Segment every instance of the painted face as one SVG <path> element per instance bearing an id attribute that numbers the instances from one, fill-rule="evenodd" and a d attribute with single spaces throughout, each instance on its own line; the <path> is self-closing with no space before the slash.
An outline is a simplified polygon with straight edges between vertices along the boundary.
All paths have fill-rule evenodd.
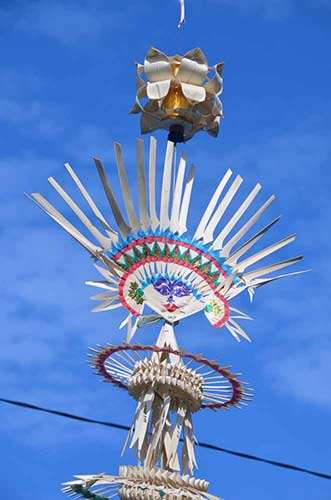
<path id="1" fill-rule="evenodd" d="M 135 316 L 141 315 L 146 306 L 169 322 L 175 322 L 203 310 L 207 305 L 206 315 L 210 322 L 217 325 L 222 321 L 225 313 L 225 305 L 217 290 L 228 276 L 222 265 L 215 257 L 192 245 L 167 237 L 157 235 L 142 237 L 129 244 L 112 257 L 123 271 L 119 284 L 119 295 L 121 303 Z M 220 303 L 218 307 L 214 304 L 215 300 Z"/>
<path id="2" fill-rule="evenodd" d="M 176 279 L 170 279 L 167 277 L 162 277 L 144 287 L 144 302 L 154 311 L 165 319 L 172 322 L 179 320 L 189 315 L 198 310 L 203 309 L 203 303 L 197 299 L 190 286 L 183 281 L 180 277 Z"/>
<path id="3" fill-rule="evenodd" d="M 163 305 L 169 312 L 173 312 L 180 308 L 183 301 L 177 299 L 184 297 L 187 297 L 191 295 L 191 291 L 185 283 L 180 280 L 172 280 L 165 278 L 161 278 L 154 282 L 153 285 L 154 289 L 167 299 Z"/>

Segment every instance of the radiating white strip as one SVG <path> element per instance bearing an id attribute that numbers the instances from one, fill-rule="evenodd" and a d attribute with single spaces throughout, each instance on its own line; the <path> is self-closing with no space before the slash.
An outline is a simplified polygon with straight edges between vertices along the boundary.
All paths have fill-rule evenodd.
<path id="1" fill-rule="evenodd" d="M 283 261 L 279 262 L 269 266 L 266 266 L 257 270 L 255 270 L 245 274 L 244 277 L 245 281 L 250 281 L 255 279 L 256 278 L 269 274 L 273 272 L 289 266 L 293 264 L 302 260 L 303 256 L 299 256 Z"/>
<path id="2" fill-rule="evenodd" d="M 94 266 L 101 275 L 105 277 L 107 281 L 113 284 L 118 285 L 119 281 L 110 271 L 110 270 L 96 264 Z"/>
<path id="3" fill-rule="evenodd" d="M 212 197 L 200 221 L 193 238 L 198 240 L 203 238 L 205 231 L 206 226 L 208 222 L 224 189 L 226 185 L 232 174 L 232 172 L 229 168 L 221 180 Z"/>
<path id="4" fill-rule="evenodd" d="M 258 252 L 241 262 L 237 264 L 236 268 L 240 272 L 242 272 L 248 267 L 274 252 L 287 245 L 295 240 L 295 235 L 292 235 Z"/>
<path id="5" fill-rule="evenodd" d="M 235 245 L 248 231 L 256 222 L 263 214 L 275 199 L 273 194 L 255 213 L 237 233 L 226 243 L 220 253 L 220 256 L 226 257 L 230 254 L 232 249 Z"/>
<path id="6" fill-rule="evenodd" d="M 101 252 L 102 252 L 102 248 L 95 245 L 91 242 L 83 235 L 59 212 L 39 193 L 31 193 L 31 197 L 36 204 L 42 209 L 62 227 L 78 242 L 87 250 L 94 256 Z"/>
<path id="7" fill-rule="evenodd" d="M 57 182 L 53 177 L 49 177 L 48 180 L 51 185 L 55 189 L 77 216 L 94 237 L 95 237 L 105 250 L 106 249 L 110 248 L 111 244 L 111 239 L 105 236 L 94 226 L 90 220 L 78 206 L 61 186 Z"/>
<path id="8" fill-rule="evenodd" d="M 131 229 L 131 227 L 127 225 L 123 218 L 122 214 L 120 210 L 113 192 L 108 180 L 104 169 L 100 160 L 94 157 L 95 164 L 105 191 L 108 200 L 118 227 L 123 238 L 125 239 L 129 233 Z"/>
<path id="9" fill-rule="evenodd" d="M 118 240 L 118 236 L 117 232 L 110 227 L 108 223 L 88 192 L 79 178 L 72 168 L 69 163 L 65 163 L 65 167 L 77 186 L 83 196 L 97 218 L 102 225 L 104 229 L 112 240 L 116 242 Z"/>
<path id="10" fill-rule="evenodd" d="M 213 241 L 212 248 L 215 250 L 222 248 L 224 240 L 246 211 L 249 207 L 253 201 L 260 190 L 262 185 L 257 184 L 247 197 L 233 216 L 222 230 L 214 242 Z"/>
<path id="11" fill-rule="evenodd" d="M 249 337 L 239 324 L 234 320 L 230 317 L 228 321 L 228 323 L 236 329 L 236 332 L 248 341 L 251 342 L 251 340 Z"/>
<path id="12" fill-rule="evenodd" d="M 86 281 L 85 284 L 91 286 L 97 287 L 98 288 L 105 289 L 111 291 L 116 291 L 119 289 L 116 287 L 117 288 L 109 286 L 109 282 L 107 281 Z"/>
<path id="13" fill-rule="evenodd" d="M 310 270 L 303 270 L 301 271 L 293 272 L 275 276 L 269 278 L 265 278 L 257 279 L 250 283 L 248 287 L 256 288 L 280 279 L 287 277 L 307 273 L 305 272 L 310 272 Z"/>
<path id="14" fill-rule="evenodd" d="M 98 301 L 106 299 L 111 299 L 112 297 L 110 296 L 114 295 L 114 293 L 116 294 L 116 297 L 114 298 L 118 298 L 118 290 L 115 290 L 115 292 L 108 291 L 109 292 L 105 292 L 99 293 L 90 297 L 91 300 Z"/>
<path id="15" fill-rule="evenodd" d="M 109 303 L 111 301 L 107 301 L 107 302 L 100 305 L 92 309 L 91 312 L 99 312 L 116 309 L 120 307 L 124 307 L 122 305 L 122 303 L 115 304 Z"/>
<path id="16" fill-rule="evenodd" d="M 256 242 L 260 240 L 265 233 L 269 230 L 279 221 L 280 217 L 278 217 L 275 219 L 270 223 L 253 236 L 246 242 L 238 248 L 237 248 L 233 254 L 231 254 L 225 262 L 229 265 L 234 266 L 239 258 L 243 255 L 251 248 L 255 245 Z"/>
<path id="17" fill-rule="evenodd" d="M 242 178 L 238 175 L 228 190 L 211 219 L 206 228 L 203 239 L 204 243 L 210 243 L 213 239 L 213 234 L 215 229 L 225 212 L 239 188 L 242 182 Z"/>
<path id="18" fill-rule="evenodd" d="M 186 156 L 184 152 L 180 159 L 178 171 L 176 179 L 172 207 L 170 223 L 170 228 L 174 233 L 178 232 L 179 228 L 179 221 L 180 207 L 182 195 L 183 184 L 186 164 Z"/>
<path id="19" fill-rule="evenodd" d="M 114 143 L 114 147 L 117 167 L 122 191 L 123 198 L 127 214 L 130 226 L 134 232 L 138 231 L 140 227 L 140 223 L 135 213 L 133 202 L 126 173 L 121 147 L 120 143 Z"/>
<path id="20" fill-rule="evenodd" d="M 137 179 L 138 185 L 139 207 L 139 214 L 142 228 L 145 230 L 150 226 L 150 221 L 147 210 L 147 204 L 146 181 L 145 177 L 144 154 L 144 143 L 142 139 L 137 139 L 136 143 L 137 149 Z"/>
<path id="21" fill-rule="evenodd" d="M 195 167 L 193 164 L 190 169 L 184 192 L 183 198 L 180 211 L 179 222 L 179 226 L 178 230 L 180 236 L 187 230 L 187 219 L 190 202 L 194 179 L 195 171 Z"/>
<path id="22" fill-rule="evenodd" d="M 172 141 L 168 141 L 166 151 L 164 166 L 161 193 L 160 218 L 160 229 L 167 229 L 169 226 L 169 212 L 168 214 L 170 193 L 172 170 L 172 163 L 174 147 L 174 143 Z"/>
<path id="23" fill-rule="evenodd" d="M 151 220 L 151 225 L 152 229 L 156 229 L 159 224 L 159 220 L 156 211 L 156 194 L 155 190 L 156 174 L 156 150 L 157 142 L 155 138 L 151 136 L 150 140 L 149 163 L 149 208 Z"/>

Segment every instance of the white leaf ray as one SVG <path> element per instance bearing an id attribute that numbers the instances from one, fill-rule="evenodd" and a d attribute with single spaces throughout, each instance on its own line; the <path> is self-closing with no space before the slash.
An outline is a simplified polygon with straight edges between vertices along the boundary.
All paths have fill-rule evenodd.
<path id="1" fill-rule="evenodd" d="M 149 209 L 152 229 L 156 229 L 159 225 L 159 221 L 156 210 L 156 194 L 155 190 L 156 176 L 156 149 L 157 143 L 155 138 L 151 136 L 150 140 L 149 161 Z"/>
<path id="2" fill-rule="evenodd" d="M 130 226 L 134 232 L 138 231 L 140 227 L 140 223 L 136 216 L 132 198 L 127 177 L 120 143 L 114 143 L 115 156 L 122 192 L 124 203 L 126 210 Z"/>
<path id="3" fill-rule="evenodd" d="M 225 326 L 232 336 L 239 342 L 240 342 L 240 337 L 237 332 L 236 328 L 235 328 L 227 322 L 226 324 L 225 322 Z"/>
<path id="4" fill-rule="evenodd" d="M 279 262 L 247 273 L 245 273 L 244 278 L 245 281 L 248 282 L 255 279 L 266 275 L 289 266 L 302 260 L 303 256 L 302 255 L 293 258 L 282 261 Z"/>
<path id="5" fill-rule="evenodd" d="M 225 212 L 232 200 L 239 188 L 241 184 L 243 179 L 238 175 L 228 190 L 211 219 L 206 228 L 203 239 L 204 243 L 208 243 L 213 241 L 213 237 L 214 231 L 217 225 L 223 216 Z"/>
<path id="6" fill-rule="evenodd" d="M 64 229 L 79 243 L 90 253 L 95 256 L 104 249 L 100 248 L 102 247 L 97 246 L 90 241 L 81 233 L 59 212 L 39 193 L 31 193 L 30 198 L 48 215 L 54 220 Z"/>
<path id="7" fill-rule="evenodd" d="M 220 257 L 226 257 L 230 254 L 232 249 L 236 244 L 249 230 L 257 221 L 275 200 L 275 196 L 273 194 L 255 213 L 244 225 L 224 246 L 220 253 Z"/>
<path id="8" fill-rule="evenodd" d="M 248 341 L 251 342 L 251 340 L 244 330 L 242 328 L 234 319 L 230 317 L 228 321 L 228 323 L 236 329 L 236 333 L 237 333 Z"/>
<path id="9" fill-rule="evenodd" d="M 90 299 L 96 301 L 100 301 L 105 299 L 109 299 L 109 300 L 113 298 L 112 295 L 116 294 L 115 295 L 114 299 L 119 299 L 118 292 L 118 290 L 114 291 L 116 292 L 104 292 L 91 296 Z"/>
<path id="10" fill-rule="evenodd" d="M 129 320 L 128 326 L 127 333 L 127 342 L 130 343 L 138 328 L 139 317 L 138 317 L 134 319 L 136 320 L 135 321 L 133 325 L 132 325 Z M 140 317 L 143 313 L 144 309 L 144 305 L 143 303 L 140 307 L 140 313 L 139 311 Z"/>
<path id="11" fill-rule="evenodd" d="M 118 287 L 112 287 L 110 286 L 108 281 L 104 280 L 106 281 L 86 281 L 85 283 L 86 285 L 95 287 L 103 289 L 110 291 L 118 291 Z"/>
<path id="12" fill-rule="evenodd" d="M 310 270 L 301 270 L 303 271 L 298 271 L 284 274 L 271 277 L 270 278 L 260 279 L 255 280 L 249 284 L 249 288 L 254 287 L 252 288 L 257 288 L 272 282 L 286 277 L 293 276 L 310 272 Z"/>
<path id="13" fill-rule="evenodd" d="M 160 229 L 167 229 L 170 223 L 168 209 L 169 211 L 169 206 L 170 192 L 172 172 L 172 167 L 174 147 L 174 143 L 168 140 L 167 144 L 165 160 L 164 165 L 162 185 L 161 193 L 160 214 Z"/>
<path id="14" fill-rule="evenodd" d="M 117 277 L 112 274 L 111 273 L 109 270 L 97 264 L 95 264 L 95 267 L 100 274 L 105 277 L 108 282 L 113 284 L 118 285 L 119 280 L 118 279 Z"/>
<path id="15" fill-rule="evenodd" d="M 94 157 L 95 164 L 105 191 L 107 198 L 114 216 L 116 222 L 119 228 L 122 237 L 125 239 L 130 232 L 132 228 L 126 224 L 123 217 L 107 177 L 104 169 L 100 160 Z"/>
<path id="16" fill-rule="evenodd" d="M 97 206 L 81 181 L 69 163 L 65 163 L 65 167 L 69 174 L 72 178 L 78 188 L 86 201 L 97 218 L 110 238 L 116 243 L 118 240 L 118 234 L 115 230 L 111 228 L 101 212 Z"/>
<path id="17" fill-rule="evenodd" d="M 231 306 L 229 307 L 230 311 L 230 312 L 234 312 L 238 314 L 238 318 L 241 317 L 239 318 L 247 320 L 251 320 L 254 318 L 252 318 L 242 311 L 239 310 Z M 232 318 L 235 316 L 231 316 Z"/>
<path id="18" fill-rule="evenodd" d="M 114 301 L 119 299 L 117 298 L 116 298 L 111 301 L 110 300 L 103 303 L 92 309 L 91 312 L 99 312 L 116 309 L 120 307 L 124 307 L 122 305 L 122 303 L 113 304 Z"/>
<path id="19" fill-rule="evenodd" d="M 195 171 L 195 165 L 192 165 L 190 169 L 184 192 L 183 198 L 180 211 L 178 232 L 181 236 L 187 229 L 187 219 L 190 202 L 194 179 Z"/>
<path id="20" fill-rule="evenodd" d="M 114 260 L 110 258 L 109 259 L 106 255 L 102 254 L 101 256 L 100 254 L 100 259 L 113 274 L 120 278 L 121 278 L 124 272 L 124 271 L 120 265 Z"/>
<path id="21" fill-rule="evenodd" d="M 57 182 L 53 177 L 49 177 L 48 180 L 51 185 L 58 193 L 81 221 L 94 237 L 101 245 L 105 249 L 109 249 L 113 240 L 105 236 L 94 226 L 90 220 L 78 206 L 61 186 Z"/>
<path id="22" fill-rule="evenodd" d="M 205 232 L 206 227 L 214 210 L 219 199 L 226 185 L 232 174 L 232 170 L 228 169 L 220 182 L 213 195 L 200 221 L 195 233 L 193 237 L 194 240 L 198 240 L 202 239 Z"/>
<path id="23" fill-rule="evenodd" d="M 146 182 L 145 173 L 144 150 L 144 143 L 142 139 L 137 139 L 136 143 L 137 151 L 137 179 L 138 185 L 139 207 L 139 215 L 142 227 L 145 231 L 150 225 L 150 220 L 147 209 L 147 203 Z"/>
<path id="24" fill-rule="evenodd" d="M 215 250 L 222 248 L 225 239 L 249 207 L 261 189 L 261 185 L 257 184 L 244 201 L 227 224 L 225 226 L 219 234 L 215 241 L 213 242 L 212 247 Z"/>
<path id="25" fill-rule="evenodd" d="M 131 316 L 132 318 L 132 314 L 130 312 L 126 317 L 120 324 L 119 328 L 120 330 L 124 328 L 126 326 L 127 326 L 130 319 Z"/>
<path id="26" fill-rule="evenodd" d="M 226 260 L 226 264 L 233 266 L 237 263 L 238 259 L 242 256 L 260 240 L 266 232 L 270 230 L 280 219 L 280 217 L 278 217 L 272 221 L 268 224 L 252 237 L 233 252 Z"/>
<path id="27" fill-rule="evenodd" d="M 224 294 L 227 300 L 231 300 L 238 295 L 247 290 L 248 290 L 248 293 L 250 289 L 250 285 L 240 285 L 242 286 L 233 287 L 229 288 L 229 289 L 226 294 Z M 243 279 L 242 282 L 243 284 Z"/>
<path id="28" fill-rule="evenodd" d="M 295 240 L 295 234 L 281 240 L 276 243 L 271 245 L 256 253 L 244 260 L 240 262 L 236 265 L 236 270 L 239 272 L 243 272 L 248 267 L 278 250 L 287 245 Z"/>
<path id="29" fill-rule="evenodd" d="M 170 229 L 175 233 L 179 231 L 179 220 L 180 208 L 182 193 L 184 178 L 186 163 L 186 156 L 184 152 L 180 159 L 176 181 L 173 199 L 171 215 L 170 222 Z"/>
<path id="30" fill-rule="evenodd" d="M 221 293 L 222 295 L 226 295 L 228 291 L 232 286 L 233 285 L 233 281 L 237 274 L 237 272 L 233 272 L 226 278 L 224 282 L 220 282 L 222 283 L 217 287 L 217 291 Z"/>

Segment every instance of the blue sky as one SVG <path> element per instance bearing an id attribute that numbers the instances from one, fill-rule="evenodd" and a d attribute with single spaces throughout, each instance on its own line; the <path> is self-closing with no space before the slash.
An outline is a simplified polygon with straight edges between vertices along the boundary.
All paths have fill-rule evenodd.
<path id="1" fill-rule="evenodd" d="M 256 299 L 251 306 L 247 297 L 239 297 L 235 305 L 255 317 L 246 328 L 254 343 L 236 343 L 224 329 L 214 331 L 202 318 L 186 319 L 178 333 L 179 343 L 191 352 L 201 352 L 243 373 L 243 379 L 251 382 L 257 394 L 246 410 L 214 413 L 202 412 L 195 418 L 197 438 L 224 446 L 328 472 L 330 461 L 329 427 L 331 407 L 329 376 L 330 357 L 330 229 L 331 83 L 330 40 L 331 2 L 327 0 L 186 0 L 187 22 L 182 33 L 177 33 L 178 1 L 22 1 L 0 3 L 2 48 L 0 74 L 0 143 L 2 286 L 1 329 L 1 397 L 22 400 L 96 418 L 130 424 L 134 404 L 124 393 L 99 382 L 85 363 L 87 347 L 108 341 L 121 343 L 124 335 L 116 329 L 121 313 L 91 315 L 90 291 L 83 281 L 97 278 L 88 256 L 25 197 L 23 192 L 40 191 L 56 200 L 46 182 L 49 175 L 68 185 L 63 163 L 69 161 L 95 192 L 101 194 L 91 160 L 92 155 L 100 156 L 111 171 L 114 165 L 112 141 L 120 141 L 125 149 L 129 173 L 134 174 L 134 142 L 139 133 L 138 117 L 127 115 L 135 96 L 135 61 L 141 61 L 151 44 L 170 54 L 201 46 L 211 65 L 224 60 L 224 118 L 218 140 L 200 134 L 185 146 L 188 156 L 198 167 L 193 196 L 192 226 L 226 167 L 244 176 L 246 192 L 258 181 L 262 182 L 264 198 L 275 192 L 277 199 L 268 216 L 284 215 L 271 240 L 296 232 L 297 240 L 282 256 L 305 254 L 305 266 L 313 272 L 267 286 L 256 293 Z M 1 405 L 1 493 L 3 498 L 56 500 L 62 498 L 58 485 L 76 473 L 116 472 L 125 433 Z M 210 491 L 226 499 L 330 500 L 330 485 L 327 481 L 198 448 L 199 470 L 196 475 L 211 481 Z M 157 331 L 153 327 L 137 335 L 137 341 L 153 342 Z M 165 133 L 157 133 L 158 140 L 165 142 Z M 120 463 L 133 462 L 129 454 Z"/>

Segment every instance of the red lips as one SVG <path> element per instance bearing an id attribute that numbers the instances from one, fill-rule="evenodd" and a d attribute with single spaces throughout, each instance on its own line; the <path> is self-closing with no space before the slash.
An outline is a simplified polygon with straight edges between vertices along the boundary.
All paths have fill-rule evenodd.
<path id="1" fill-rule="evenodd" d="M 177 305 L 173 304 L 165 304 L 164 306 L 169 312 L 173 312 L 177 310 L 178 309 L 180 308 Z"/>

